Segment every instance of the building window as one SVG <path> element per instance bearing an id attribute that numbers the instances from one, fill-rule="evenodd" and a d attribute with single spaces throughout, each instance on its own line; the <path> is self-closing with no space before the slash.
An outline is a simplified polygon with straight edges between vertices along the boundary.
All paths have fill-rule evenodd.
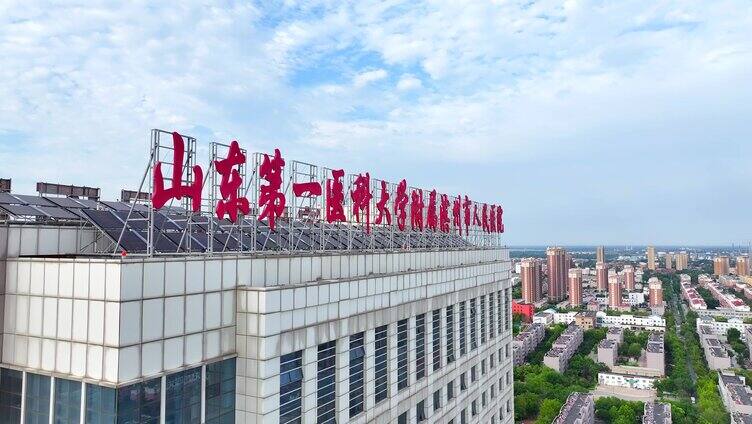
<path id="1" fill-rule="evenodd" d="M 509 359 L 510 355 L 510 343 L 507 343 L 505 347 L 505 358 L 508 359 Z"/>
<path id="2" fill-rule="evenodd" d="M 165 420 L 166 424 L 194 423 L 201 423 L 201 368 L 199 367 L 174 374 L 168 375 L 166 381 L 165 412 Z"/>
<path id="3" fill-rule="evenodd" d="M 467 410 L 466 408 L 461 411 L 460 419 L 460 423 L 462 424 L 466 424 L 467 422 Z"/>
<path id="4" fill-rule="evenodd" d="M 425 325 L 425 313 L 420 315 L 416 316 L 416 345 L 415 349 L 416 353 L 416 380 L 419 380 L 425 377 L 426 373 L 425 366 L 425 334 L 426 330 Z"/>
<path id="5" fill-rule="evenodd" d="M 471 410 L 472 416 L 476 416 L 478 413 L 477 399 L 476 399 L 472 401 L 471 406 Z"/>
<path id="6" fill-rule="evenodd" d="M 398 416 L 398 424 L 408 424 L 408 412 L 404 412 Z"/>
<path id="7" fill-rule="evenodd" d="M 477 304 L 476 299 L 470 299 L 470 336 L 471 350 L 475 350 L 478 346 L 477 333 Z"/>
<path id="8" fill-rule="evenodd" d="M 481 394 L 481 407 L 484 408 L 486 407 L 487 401 L 487 395 L 485 391 Z"/>
<path id="9" fill-rule="evenodd" d="M 300 423 L 302 414 L 302 383 L 303 379 L 302 358 L 302 350 L 281 356 L 280 361 L 280 398 L 279 403 L 280 423 Z"/>
<path id="10" fill-rule="evenodd" d="M 8 422 L 21 422 L 22 389 L 23 383 L 23 372 L 4 368 L 0 368 L 0 416 Z"/>
<path id="11" fill-rule="evenodd" d="M 441 408 L 441 390 L 439 389 L 433 393 L 433 410 L 436 411 Z"/>
<path id="12" fill-rule="evenodd" d="M 350 336 L 350 346 L 349 355 L 350 359 L 349 368 L 349 416 L 352 418 L 364 411 L 364 360 L 365 356 L 364 339 L 364 333 L 363 332 Z"/>
<path id="13" fill-rule="evenodd" d="M 506 300 L 503 300 L 501 291 L 500 290 L 497 294 L 497 298 L 498 300 L 497 305 L 498 315 L 497 319 L 498 327 L 498 334 L 501 335 L 503 330 L 502 329 L 502 322 L 504 314 L 503 315 L 504 307 L 504 303 L 506 303 Z"/>
<path id="14" fill-rule="evenodd" d="M 236 359 L 232 358 L 226 360 L 212 363 L 206 365 L 206 391 L 205 395 L 206 411 L 206 424 L 214 424 L 232 421 L 235 414 L 235 387 Z"/>
<path id="15" fill-rule="evenodd" d="M 405 319 L 398 322 L 397 327 L 397 347 L 398 369 L 397 368 L 398 391 L 407 388 L 409 384 L 409 377 L 408 366 L 409 362 L 408 329 L 408 320 Z"/>
<path id="16" fill-rule="evenodd" d="M 440 370 L 442 362 L 441 359 L 441 334 L 440 330 L 441 310 L 437 309 L 432 312 L 432 330 L 433 366 L 433 370 L 436 371 Z"/>
<path id="17" fill-rule="evenodd" d="M 335 374 L 336 370 L 336 340 L 318 345 L 317 368 L 317 423 L 323 424 L 336 422 L 335 398 L 336 400 L 335 388 L 336 378 Z"/>
<path id="18" fill-rule="evenodd" d="M 447 397 L 448 401 L 452 400 L 455 396 L 454 391 L 454 380 L 452 380 L 448 382 L 447 387 Z"/>
<path id="19" fill-rule="evenodd" d="M 486 359 L 482 359 L 481 364 L 481 374 L 484 375 L 486 374 Z"/>
<path id="20" fill-rule="evenodd" d="M 465 372 L 460 375 L 460 385 L 461 391 L 465 391 L 467 388 L 467 379 L 466 372 Z"/>
<path id="21" fill-rule="evenodd" d="M 453 316 L 454 312 L 453 305 L 451 305 L 446 307 L 446 323 L 447 357 L 447 363 L 451 363 L 455 361 L 454 348 L 454 321 Z"/>
<path id="22" fill-rule="evenodd" d="M 495 397 L 495 384 L 492 384 L 491 387 L 491 399 L 494 399 Z"/>
<path id="23" fill-rule="evenodd" d="M 117 389 L 117 415 L 119 423 L 158 423 L 160 419 L 161 399 L 161 378 L 155 378 L 155 379 L 133 384 Z"/>
<path id="24" fill-rule="evenodd" d="M 417 404 L 417 422 L 422 422 L 426 420 L 427 416 L 426 417 L 425 404 L 425 400 L 421 401 Z"/>
<path id="25" fill-rule="evenodd" d="M 495 323 L 494 319 L 495 315 L 494 308 L 494 300 L 495 296 L 494 293 L 490 293 L 488 297 L 489 319 L 489 338 L 495 338 Z"/>
<path id="26" fill-rule="evenodd" d="M 388 359 L 387 332 L 388 327 L 386 325 L 376 328 L 375 334 L 375 349 L 374 353 L 375 357 L 375 404 L 387 398 L 388 378 L 388 368 L 387 363 Z"/>
<path id="27" fill-rule="evenodd" d="M 511 289 L 505 289 L 505 296 L 504 300 L 505 308 L 504 322 L 505 324 L 505 330 L 509 330 L 511 313 L 511 308 L 509 300 L 510 296 Z"/>
<path id="28" fill-rule="evenodd" d="M 55 398 L 54 417 L 55 423 L 80 423 L 81 401 L 81 397 L 82 383 L 80 382 L 60 378 L 56 378 L 54 394 Z"/>
<path id="29" fill-rule="evenodd" d="M 467 351 L 466 342 L 466 323 L 467 319 L 466 312 L 466 302 L 460 302 L 459 311 L 459 340 L 460 356 L 465 355 Z"/>
<path id="30" fill-rule="evenodd" d="M 481 323 L 480 328 L 480 334 L 481 344 L 485 344 L 486 340 L 486 296 L 480 296 L 480 319 Z"/>
<path id="31" fill-rule="evenodd" d="M 111 423 L 115 423 L 116 419 L 116 404 L 117 390 L 112 388 L 105 387 L 88 384 L 86 386 L 86 414 L 85 418 L 87 424 Z"/>
<path id="32" fill-rule="evenodd" d="M 26 423 L 41 423 L 49 421 L 50 403 L 50 377 L 30 373 L 26 373 L 25 420 Z"/>
<path id="33" fill-rule="evenodd" d="M 490 369 L 493 369 L 495 366 L 495 355 L 493 352 L 490 356 L 489 354 Z"/>
<path id="34" fill-rule="evenodd" d="M 471 367 L 471 382 L 475 382 L 477 379 L 477 365 L 475 365 Z"/>
<path id="35" fill-rule="evenodd" d="M 512 384 L 511 383 L 510 373 L 508 370 L 506 373 L 506 385 Z"/>

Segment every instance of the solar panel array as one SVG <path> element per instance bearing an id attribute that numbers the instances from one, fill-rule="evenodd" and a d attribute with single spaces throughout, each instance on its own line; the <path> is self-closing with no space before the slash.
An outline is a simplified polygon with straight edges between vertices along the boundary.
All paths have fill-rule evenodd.
<path id="1" fill-rule="evenodd" d="M 278 220 L 276 231 L 271 231 L 265 223 L 249 219 L 245 219 L 237 224 L 202 215 L 187 215 L 182 208 L 166 207 L 154 214 L 154 251 L 161 253 L 207 252 L 210 244 L 209 233 L 213 233 L 211 244 L 214 252 L 305 250 L 346 250 L 389 249 L 405 247 L 418 248 L 453 248 L 469 246 L 469 242 L 458 234 L 397 232 L 390 228 L 376 226 L 371 228 L 372 234 L 366 234 L 361 227 L 347 224 L 326 224 L 298 221 Z M 131 203 L 57 197 L 26 196 L 0 193 L 0 218 L 3 214 L 16 220 L 31 220 L 37 222 L 84 222 L 97 228 L 111 240 L 113 250 L 135 253 L 147 253 L 149 222 L 147 205 L 135 204 L 131 213 Z M 210 232 L 210 219 L 214 221 Z M 115 243 L 119 240 L 119 246 L 115 250 Z"/>

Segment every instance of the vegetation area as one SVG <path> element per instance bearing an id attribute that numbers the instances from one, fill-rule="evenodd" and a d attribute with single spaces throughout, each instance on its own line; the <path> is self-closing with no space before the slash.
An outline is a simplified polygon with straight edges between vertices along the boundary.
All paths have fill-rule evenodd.
<path id="1" fill-rule="evenodd" d="M 522 294 L 521 283 L 516 285 L 512 288 L 512 298 L 515 299 L 520 299 L 522 298 Z"/>
<path id="2" fill-rule="evenodd" d="M 686 313 L 677 333 L 676 327 L 677 319 L 672 308 L 666 312 L 666 360 L 668 377 L 656 383 L 659 395 L 672 404 L 672 414 L 673 422 L 679 424 L 688 423 L 729 424 L 729 418 L 719 394 L 717 386 L 718 373 L 708 370 L 698 336 L 695 330 L 697 315 L 693 312 Z M 677 275 L 660 275 L 663 282 L 665 296 L 670 305 L 679 302 L 679 280 Z M 696 405 L 690 402 L 690 397 L 696 397 Z M 690 364 L 696 378 L 696 383 L 690 370 Z"/>
<path id="3" fill-rule="evenodd" d="M 525 316 L 521 314 L 515 313 L 513 315 L 513 335 L 516 336 L 520 331 L 523 323 L 525 319 Z"/>
<path id="4" fill-rule="evenodd" d="M 698 286 L 697 291 L 704 300 L 707 305 L 708 309 L 717 309 L 720 305 L 719 301 L 713 297 L 709 290 L 703 287 Z"/>
<path id="5" fill-rule="evenodd" d="M 535 423 L 546 424 L 552 422 L 570 393 L 575 392 L 588 392 L 596 386 L 598 373 L 607 370 L 605 366 L 592 360 L 588 355 L 606 335 L 606 330 L 602 328 L 587 330 L 584 334 L 583 341 L 572 358 L 566 371 L 562 374 L 551 369 L 542 364 L 543 357 L 555 340 L 563 331 L 567 327 L 562 324 L 557 324 L 547 329 L 545 339 L 529 357 L 528 364 L 516 367 L 514 371 L 515 391 L 515 422 L 536 418 Z"/>
<path id="6" fill-rule="evenodd" d="M 729 328 L 727 331 L 727 338 L 728 342 L 731 346 L 734 351 L 738 361 L 741 362 L 745 361 L 749 356 L 749 351 L 746 343 L 741 340 L 741 334 L 739 330 L 735 328 Z"/>
<path id="7" fill-rule="evenodd" d="M 622 358 L 627 361 L 638 361 L 640 357 L 642 350 L 646 348 L 649 336 L 649 332 L 643 331 L 636 332 L 625 328 L 623 336 L 624 336 L 623 343 L 619 344 L 618 352 L 620 359 Z"/>
<path id="8" fill-rule="evenodd" d="M 597 418 L 608 424 L 638 424 L 642 422 L 642 418 L 644 406 L 644 402 L 637 402 L 627 401 L 614 397 L 605 397 L 595 400 L 595 413 Z"/>

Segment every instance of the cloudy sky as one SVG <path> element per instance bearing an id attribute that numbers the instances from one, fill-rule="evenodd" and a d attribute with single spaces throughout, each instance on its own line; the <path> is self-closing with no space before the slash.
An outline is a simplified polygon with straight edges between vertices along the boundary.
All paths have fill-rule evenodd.
<path id="1" fill-rule="evenodd" d="M 406 178 L 411 185 L 470 195 L 477 200 L 504 204 L 507 243 L 706 244 L 752 240 L 752 4 L 748 1 L 515 1 L 439 2 L 401 1 L 216 3 L 184 1 L 165 7 L 136 1 L 118 7 L 106 2 L 46 2 L 0 1 L 0 176 L 13 178 L 15 192 L 33 192 L 36 180 L 102 186 L 106 197 L 115 198 L 122 187 L 136 188 L 146 163 L 150 128 L 176 130 L 197 137 L 203 152 L 210 142 L 236 139 L 251 152 L 281 148 L 284 156 L 392 180 Z"/>

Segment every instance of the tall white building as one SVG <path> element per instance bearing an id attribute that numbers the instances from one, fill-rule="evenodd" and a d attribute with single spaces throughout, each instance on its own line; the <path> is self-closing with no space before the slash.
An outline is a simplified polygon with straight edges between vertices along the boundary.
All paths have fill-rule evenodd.
<path id="1" fill-rule="evenodd" d="M 5 196 L 0 202 L 6 220 L 0 228 L 0 305 L 2 352 L 0 383 L 7 402 L 0 406 L 0 416 L 13 422 L 60 422 L 227 423 L 288 423 L 445 422 L 513 422 L 513 391 L 510 263 L 507 248 L 463 242 L 458 236 L 441 248 L 404 248 L 264 249 L 218 253 L 183 253 L 148 256 L 131 252 L 125 244 L 106 255 L 118 231 L 106 226 L 124 216 L 129 205 L 67 199 L 55 208 L 68 219 L 29 219 L 18 214 L 42 211 L 32 202 L 56 202 L 37 197 Z M 181 225 L 176 219 L 165 214 L 164 226 Z M 224 244 L 231 235 L 214 239 Z"/>

